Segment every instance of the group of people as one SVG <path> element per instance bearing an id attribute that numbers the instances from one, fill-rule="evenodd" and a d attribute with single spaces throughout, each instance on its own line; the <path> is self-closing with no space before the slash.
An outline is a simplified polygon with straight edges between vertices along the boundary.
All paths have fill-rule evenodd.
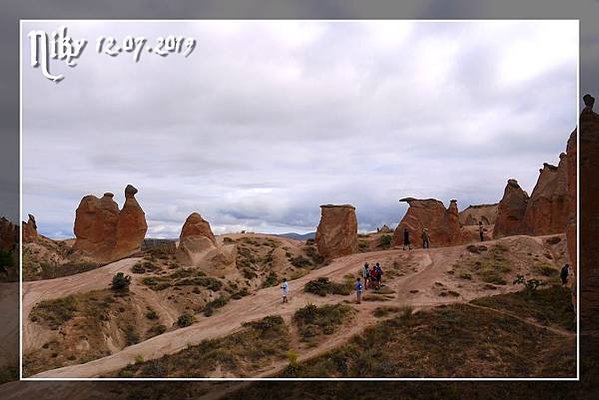
<path id="1" fill-rule="evenodd" d="M 380 289 L 382 285 L 383 270 L 379 262 L 375 262 L 377 263 L 372 267 L 370 267 L 369 263 L 365 263 L 362 269 L 362 277 L 358 277 L 356 280 L 355 291 L 356 289 L 356 300 L 359 305 L 361 303 L 362 295 L 365 290 L 372 288 Z"/>

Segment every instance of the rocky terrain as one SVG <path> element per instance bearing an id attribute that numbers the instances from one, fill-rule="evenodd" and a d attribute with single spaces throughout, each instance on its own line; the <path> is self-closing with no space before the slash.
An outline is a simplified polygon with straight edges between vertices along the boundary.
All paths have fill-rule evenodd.
<path id="1" fill-rule="evenodd" d="M 558 166 L 545 164 L 530 196 L 511 178 L 498 204 L 471 206 L 461 212 L 455 199 L 447 207 L 437 199 L 402 198 L 410 206 L 395 230 L 384 226 L 373 233 L 358 233 L 356 208 L 350 205 L 323 205 L 315 239 L 299 240 L 258 233 L 213 234 L 210 223 L 194 211 L 183 223 L 178 241 L 143 240 L 147 229 L 145 214 L 134 197 L 138 190 L 130 185 L 125 189 L 126 200 L 121 211 L 109 192 L 101 198 L 85 196 L 76 211 L 75 241 L 54 241 L 37 233 L 37 221 L 32 215 L 24 225 L 24 273 L 36 281 L 24 282 L 24 373 L 31 377 L 162 377 L 207 376 L 216 377 L 273 376 L 397 376 L 486 376 L 493 373 L 508 376 L 572 376 L 575 372 L 575 332 L 570 288 L 559 287 L 559 269 L 569 261 L 576 272 L 576 132 L 572 133 Z M 381 262 L 385 271 L 383 288 L 366 292 L 362 305 L 353 305 L 353 285 L 363 263 Z M 457 346 L 458 338 L 442 334 L 448 325 L 468 329 L 458 337 L 472 336 L 473 350 L 452 347 L 458 356 L 450 363 L 445 363 L 439 346 Z M 46 267 L 32 268 L 32 264 L 45 262 L 64 267 L 76 261 L 96 263 L 86 272 L 76 271 L 68 277 L 48 276 Z M 379 336 L 384 337 L 389 351 L 364 358 L 354 350 Z M 592 99 L 584 98 L 588 104 L 581 116 L 581 133 L 596 130 L 599 118 L 592 110 Z M 499 348 L 482 346 L 480 326 L 486 327 L 510 344 Z M 291 288 L 290 303 L 281 305 L 279 284 L 286 278 Z M 401 350 L 409 346 L 430 361 L 406 360 Z M 416 250 L 402 251 L 404 228 L 409 229 Z M 420 249 L 420 235 L 427 228 L 432 248 Z M 534 360 L 523 361 L 517 354 L 526 345 Z M 485 227 L 485 243 L 478 239 L 478 222 Z M 529 337 L 538 338 L 546 346 L 534 347 Z M 496 354 L 504 350 L 505 355 L 479 358 L 480 354 Z M 331 365 L 331 359 L 344 360 L 345 366 Z M 126 290 L 115 289 L 115 282 L 125 282 Z M 465 358 L 475 361 L 467 365 L 458 361 Z"/>

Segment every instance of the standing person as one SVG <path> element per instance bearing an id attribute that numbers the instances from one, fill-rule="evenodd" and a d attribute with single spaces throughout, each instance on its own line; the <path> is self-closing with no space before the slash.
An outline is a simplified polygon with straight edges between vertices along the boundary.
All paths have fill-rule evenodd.
<path id="1" fill-rule="evenodd" d="M 374 269 L 375 269 L 376 283 L 377 290 L 380 290 L 381 285 L 382 281 L 382 277 L 383 273 L 382 266 L 381 268 L 380 263 L 377 262 Z"/>
<path id="2" fill-rule="evenodd" d="M 366 262 L 364 265 L 362 272 L 362 278 L 363 276 L 365 290 L 367 290 L 369 286 L 370 283 L 371 285 L 371 272 L 369 266 L 370 265 Z"/>
<path id="3" fill-rule="evenodd" d="M 281 286 L 283 298 L 283 303 L 288 303 L 288 296 L 289 286 L 286 278 L 284 278 L 284 280 Z"/>
<path id="4" fill-rule="evenodd" d="M 479 229 L 480 241 L 483 242 L 484 240 L 484 230 L 482 221 L 479 221 Z"/>
<path id="5" fill-rule="evenodd" d="M 355 287 L 356 293 L 356 298 L 357 304 L 361 304 L 363 288 L 363 287 L 360 276 L 359 278 L 358 276 Z"/>
<path id="6" fill-rule="evenodd" d="M 425 227 L 422 232 L 421 239 L 422 237 L 422 247 L 428 249 L 430 246 L 430 240 L 427 227 L 426 229 Z"/>
<path id="7" fill-rule="evenodd" d="M 407 227 L 405 229 L 404 227 L 403 238 L 403 250 L 405 250 L 407 246 L 410 251 L 412 247 L 411 248 L 410 235 L 409 237 L 410 233 Z"/>
<path id="8" fill-rule="evenodd" d="M 569 276 L 569 271 L 570 269 L 569 264 L 565 264 L 563 268 L 561 269 L 560 276 L 562 282 L 562 286 L 565 286 L 567 283 Z"/>

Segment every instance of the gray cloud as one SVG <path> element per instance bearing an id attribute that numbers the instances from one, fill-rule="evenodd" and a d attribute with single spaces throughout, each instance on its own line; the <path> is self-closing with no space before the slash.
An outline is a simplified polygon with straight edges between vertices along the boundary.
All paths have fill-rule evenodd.
<path id="1" fill-rule="evenodd" d="M 41 232 L 53 236 L 71 236 L 75 208 L 83 195 L 113 191 L 122 205 L 122 190 L 128 182 L 139 187 L 138 199 L 146 211 L 151 236 L 176 237 L 187 214 L 199 210 L 219 232 L 243 229 L 274 232 L 313 230 L 318 222 L 320 203 L 351 203 L 357 206 L 360 229 L 370 230 L 385 223 L 395 226 L 406 209 L 396 201 L 406 195 L 458 200 L 461 209 L 469 204 L 498 201 L 508 178 L 515 177 L 530 192 L 543 162 L 555 162 L 576 122 L 577 29 L 571 22 L 523 22 L 432 23 L 376 22 L 222 22 L 136 23 L 67 21 L 72 36 L 92 39 L 102 34 L 120 38 L 132 32 L 152 39 L 161 34 L 175 33 L 197 37 L 200 45 L 188 59 L 172 55 L 164 59 L 144 54 L 137 64 L 124 55 L 114 58 L 95 54 L 92 42 L 76 68 L 52 67 L 67 76 L 58 86 L 44 79 L 39 70 L 26 66 L 23 71 L 23 213 L 35 213 Z M 34 27 L 54 30 L 60 22 L 25 24 L 24 34 Z"/>

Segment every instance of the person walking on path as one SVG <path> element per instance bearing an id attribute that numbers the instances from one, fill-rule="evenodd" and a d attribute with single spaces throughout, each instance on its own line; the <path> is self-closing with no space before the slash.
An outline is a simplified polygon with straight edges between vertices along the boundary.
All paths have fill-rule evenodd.
<path id="1" fill-rule="evenodd" d="M 410 239 L 410 233 L 407 227 L 405 229 L 404 227 L 403 238 L 403 250 L 405 250 L 407 246 L 410 251 L 412 249 Z"/>
<path id="2" fill-rule="evenodd" d="M 283 303 L 288 303 L 288 298 L 289 286 L 286 278 L 285 278 L 281 286 L 283 298 Z"/>
<path id="3" fill-rule="evenodd" d="M 357 304 L 361 304 L 363 288 L 363 287 L 360 276 L 359 278 L 358 276 L 355 287 L 356 293 L 356 300 Z"/>
<path id="4" fill-rule="evenodd" d="M 374 271 L 376 286 L 377 290 L 380 290 L 382 282 L 382 277 L 383 273 L 382 266 L 381 268 L 380 263 L 377 262 L 375 266 Z"/>
<path id="5" fill-rule="evenodd" d="M 561 269 L 560 276 L 562 284 L 562 286 L 565 286 L 567 284 L 569 276 L 569 271 L 570 269 L 569 264 L 565 264 L 563 268 Z"/>
<path id="6" fill-rule="evenodd" d="M 371 286 L 371 271 L 369 267 L 369 264 L 366 262 L 364 265 L 362 272 L 362 277 L 364 281 L 364 286 L 365 290 L 367 290 L 369 286 L 370 284 Z"/>
<path id="7" fill-rule="evenodd" d="M 484 230 L 482 221 L 479 221 L 479 229 L 480 241 L 483 242 L 484 240 Z"/>
<path id="8" fill-rule="evenodd" d="M 424 228 L 422 232 L 421 239 L 422 237 L 422 247 L 428 249 L 430 246 L 430 240 L 428 232 L 428 228 Z"/>

